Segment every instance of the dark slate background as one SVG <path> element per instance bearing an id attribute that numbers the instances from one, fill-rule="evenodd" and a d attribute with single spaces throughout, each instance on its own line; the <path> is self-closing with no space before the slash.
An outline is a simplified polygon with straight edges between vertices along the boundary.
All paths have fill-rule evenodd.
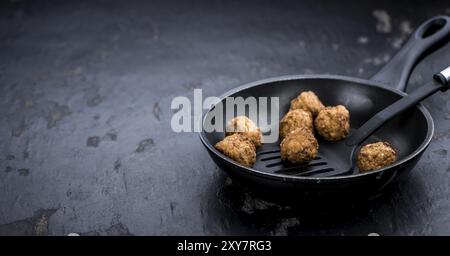
<path id="1" fill-rule="evenodd" d="M 225 235 L 257 234 L 282 235 L 366 235 L 373 232 L 383 235 L 450 235 L 450 172 L 448 156 L 450 141 L 450 107 L 449 94 L 440 93 L 425 102 L 435 120 L 436 132 L 434 140 L 408 179 L 398 183 L 385 195 L 345 209 L 318 209 L 308 205 L 282 206 L 256 198 L 222 174 L 210 159 L 195 133 L 174 134 L 170 129 L 171 101 L 176 96 L 193 97 L 193 88 L 202 88 L 204 96 L 217 96 L 243 83 L 279 75 L 309 73 L 325 73 L 369 77 L 391 58 L 408 34 L 424 20 L 436 14 L 450 14 L 450 4 L 444 1 L 376 1 L 363 3 L 355 1 L 265 1 L 21 1 L 1 1 L 0 10 L 0 235 L 65 235 L 74 232 L 84 235 Z M 424 60 L 416 69 L 410 82 L 411 89 L 430 79 L 433 73 L 450 64 L 450 44 Z M 388 20 L 375 14 L 388 14 Z"/>

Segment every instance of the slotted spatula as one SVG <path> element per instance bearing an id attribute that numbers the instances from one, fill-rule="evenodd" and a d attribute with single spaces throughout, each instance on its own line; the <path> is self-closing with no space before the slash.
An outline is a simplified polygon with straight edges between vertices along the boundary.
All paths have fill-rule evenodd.
<path id="1" fill-rule="evenodd" d="M 417 104 L 421 101 L 439 91 L 445 91 L 449 89 L 450 67 L 449 67 L 434 76 L 434 79 L 425 85 L 418 88 L 402 98 L 387 107 L 373 116 L 360 127 L 352 132 L 345 140 L 334 142 L 320 142 L 325 145 L 319 148 L 319 153 L 316 159 L 300 165 L 290 165 L 281 161 L 279 146 L 274 144 L 270 146 L 273 148 L 267 148 L 263 151 L 258 153 L 257 157 L 257 161 L 254 167 L 255 169 L 280 174 L 300 176 L 321 177 L 329 177 L 347 175 L 357 171 L 355 167 L 357 154 L 364 141 L 382 126 L 394 117 L 409 109 Z"/>

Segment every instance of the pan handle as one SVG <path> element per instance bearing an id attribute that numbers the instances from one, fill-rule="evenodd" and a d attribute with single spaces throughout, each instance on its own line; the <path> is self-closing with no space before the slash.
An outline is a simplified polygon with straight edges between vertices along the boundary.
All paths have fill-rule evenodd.
<path id="1" fill-rule="evenodd" d="M 392 59 L 389 63 L 384 66 L 381 70 L 371 77 L 371 79 L 391 86 L 398 90 L 402 91 L 406 90 L 407 83 L 411 73 L 416 64 L 426 55 L 437 49 L 449 39 L 450 31 L 450 17 L 446 16 L 435 16 L 425 22 L 416 29 L 402 48 Z"/>

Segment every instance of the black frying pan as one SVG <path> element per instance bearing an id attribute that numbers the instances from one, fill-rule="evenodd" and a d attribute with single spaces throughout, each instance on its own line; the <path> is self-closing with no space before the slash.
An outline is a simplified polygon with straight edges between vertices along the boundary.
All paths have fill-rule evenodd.
<path id="1" fill-rule="evenodd" d="M 279 161 L 279 142 L 265 144 L 257 151 L 257 161 L 252 168 L 246 167 L 230 159 L 214 148 L 214 144 L 224 138 L 224 132 L 207 132 L 203 128 L 200 135 L 201 141 L 216 164 L 232 178 L 240 183 L 269 195 L 292 195 L 296 197 L 302 195 L 325 196 L 367 196 L 379 192 L 398 177 L 412 169 L 416 164 L 431 141 L 434 130 L 433 118 L 423 105 L 417 104 L 408 110 L 397 115 L 374 132 L 365 142 L 384 140 L 392 144 L 398 153 L 397 161 L 392 165 L 375 171 L 364 173 L 342 171 L 341 175 L 322 175 L 320 169 L 321 158 L 314 160 L 308 165 L 302 166 L 300 171 Z M 437 16 L 427 21 L 417 29 L 399 52 L 395 55 L 391 61 L 369 80 L 335 75 L 295 75 L 272 78 L 247 84 L 230 91 L 219 98 L 223 101 L 227 97 L 280 97 L 279 117 L 283 116 L 289 109 L 290 100 L 295 97 L 302 91 L 313 90 L 326 105 L 345 105 L 350 113 L 352 131 L 350 135 L 374 115 L 405 96 L 406 85 L 413 68 L 425 55 L 431 52 L 447 41 L 450 34 L 450 18 L 446 16 Z M 327 152 L 327 159 L 332 158 L 332 152 L 340 152 L 345 144 L 328 142 L 319 140 L 320 152 Z M 212 108 L 203 115 L 203 124 L 211 113 Z M 339 171 L 339 160 L 337 160 L 333 169 Z M 309 175 L 301 175 L 306 171 Z"/>

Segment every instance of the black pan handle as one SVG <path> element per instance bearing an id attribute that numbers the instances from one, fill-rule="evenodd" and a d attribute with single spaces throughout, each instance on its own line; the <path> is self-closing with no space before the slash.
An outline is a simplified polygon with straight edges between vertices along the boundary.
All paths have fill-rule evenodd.
<path id="1" fill-rule="evenodd" d="M 450 81 L 450 67 L 449 67 L 434 76 L 434 80 L 425 85 L 418 88 L 404 97 L 389 106 L 375 115 L 365 123 L 349 137 L 346 140 L 346 144 L 349 146 L 359 145 L 368 137 L 376 131 L 380 127 L 395 116 L 414 106 L 424 99 L 440 90 L 445 91 L 449 89 Z"/>
<path id="2" fill-rule="evenodd" d="M 384 66 L 381 70 L 371 77 L 371 79 L 391 86 L 400 91 L 405 91 L 408 80 L 415 65 L 426 55 L 439 48 L 440 44 L 446 42 L 450 34 L 450 18 L 447 16 L 436 16 L 426 21 L 416 29 L 402 48 L 392 59 L 389 63 Z"/>

